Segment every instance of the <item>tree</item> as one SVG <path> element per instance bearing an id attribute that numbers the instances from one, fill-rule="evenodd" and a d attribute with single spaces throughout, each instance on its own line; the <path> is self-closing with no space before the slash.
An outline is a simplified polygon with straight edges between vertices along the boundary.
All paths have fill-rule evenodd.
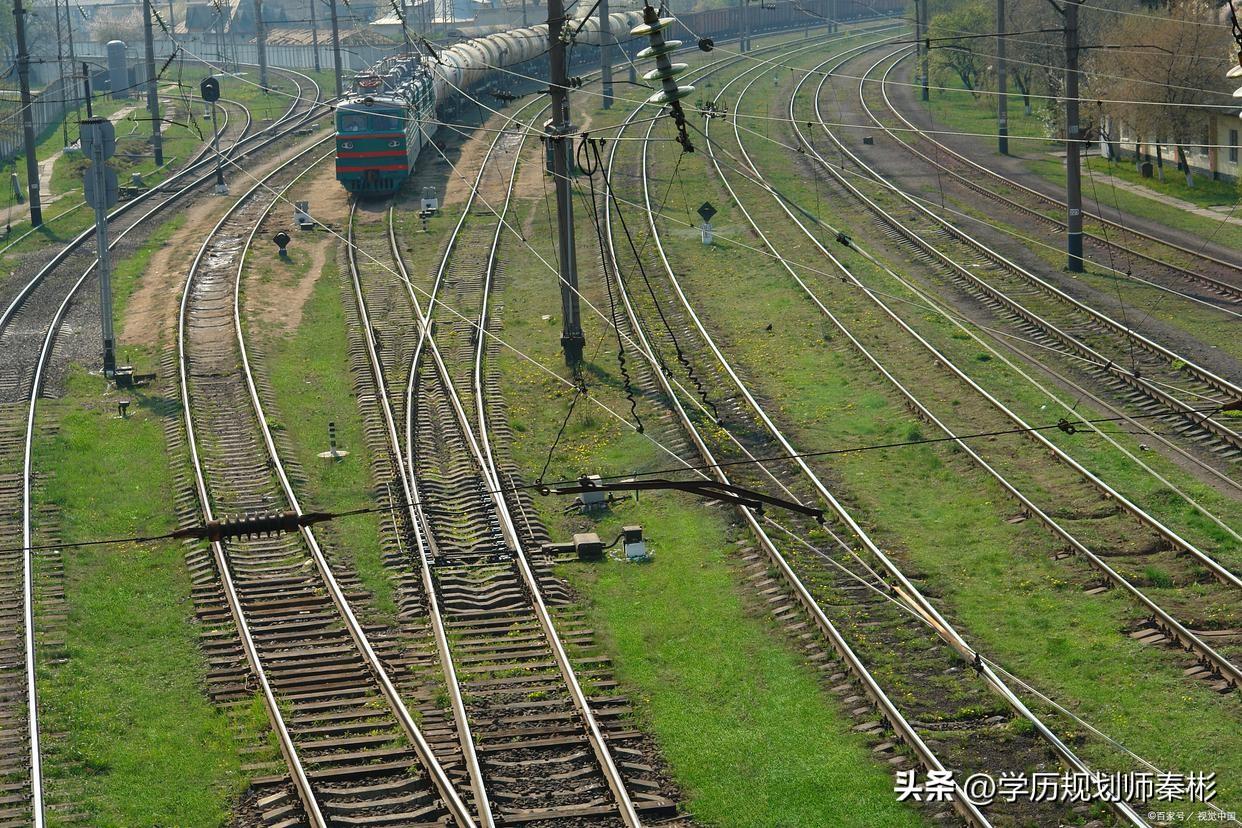
<path id="1" fill-rule="evenodd" d="M 1228 57 L 1233 42 L 1228 29 L 1201 25 L 1205 21 L 1216 20 L 1216 4 L 1207 0 L 1174 0 L 1158 18 L 1130 17 L 1117 20 L 1103 32 L 1104 42 L 1093 50 L 1088 65 L 1092 94 L 1102 100 L 1104 111 L 1155 143 L 1159 158 L 1160 144 L 1167 140 L 1175 145 L 1179 167 L 1184 170 L 1188 187 L 1195 183 L 1186 155 L 1186 147 L 1209 129 L 1210 106 L 1228 102 L 1230 88 L 1217 64 L 1204 59 L 1217 55 Z"/>
<path id="2" fill-rule="evenodd" d="M 949 11 L 938 14 L 930 20 L 929 28 L 931 36 L 935 38 L 931 51 L 931 71 L 940 77 L 950 72 L 956 75 L 964 88 L 977 97 L 992 63 L 993 49 L 987 38 L 972 37 L 968 35 L 991 31 L 993 27 L 991 7 L 985 0 L 972 0 Z"/>

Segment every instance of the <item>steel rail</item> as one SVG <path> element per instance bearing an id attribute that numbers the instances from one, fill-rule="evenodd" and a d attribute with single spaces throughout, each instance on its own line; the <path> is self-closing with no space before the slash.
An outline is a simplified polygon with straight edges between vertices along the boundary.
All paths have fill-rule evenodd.
<path id="1" fill-rule="evenodd" d="M 1210 571 L 1222 582 L 1237 589 L 1242 589 L 1242 578 L 1142 509 L 1038 432 L 1032 430 L 1030 434 L 1063 462 L 1088 481 L 1107 497 L 1113 499 L 1134 517 L 1171 544 L 1185 552 Z M 940 259 L 953 268 L 974 278 L 967 270 L 925 241 L 867 196 L 823 158 L 798 124 L 793 122 L 799 141 L 808 148 L 815 160 L 870 209 L 912 241 L 918 239 L 921 248 L 930 252 L 935 251 Z M 876 172 L 870 169 L 828 130 L 819 107 L 820 92 L 827 79 L 820 80 L 815 93 L 815 114 L 828 136 L 861 167 L 875 177 Z M 969 382 L 1012 422 L 1021 428 L 1031 429 L 1027 423 L 967 377 L 965 381 Z M 864 287 L 864 291 L 876 302 L 880 300 Z M 791 101 L 791 111 L 798 91 L 804 82 L 804 78 Z M 959 371 L 955 366 L 950 370 Z"/>
<path id="2" fill-rule="evenodd" d="M 34 478 L 34 440 L 38 401 L 58 330 L 72 302 L 95 268 L 92 263 L 69 289 L 54 313 L 41 344 L 30 386 L 23 447 L 22 472 L 22 533 L 23 563 L 22 583 L 26 685 L 26 715 L 31 765 L 31 800 L 32 826 L 43 828 L 45 823 L 41 744 L 38 723 L 37 667 L 34 628 L 33 544 L 33 514 L 32 489 Z M 0 329 L 8 324 L 16 310 L 53 267 L 63 261 L 89 235 L 88 231 L 69 244 L 22 290 L 0 317 Z M 109 248 L 114 247 L 134 229 L 193 189 L 193 184 L 153 207 L 109 241 Z M 245 141 L 251 120 L 249 112 L 243 107 L 247 117 L 243 133 L 229 149 L 230 155 Z M 193 169 L 191 165 L 160 185 L 168 184 Z"/>
<path id="3" fill-rule="evenodd" d="M 864 692 L 889 723 L 897 737 L 914 751 L 923 765 L 930 770 L 941 771 L 947 770 L 889 697 L 835 626 L 750 509 L 738 508 L 738 513 L 742 516 L 770 560 L 790 587 L 798 601 L 850 670 L 861 682 Z M 681 424 L 705 464 L 711 467 L 712 474 L 720 483 L 729 484 L 729 478 L 719 466 L 713 453 L 686 410 L 669 378 L 662 369 L 654 348 L 644 331 L 623 280 L 615 280 L 628 317 L 633 321 L 632 332 L 657 381 Z M 990 822 L 955 781 L 952 804 L 961 816 L 976 828 L 989 828 Z M 605 204 L 604 234 L 608 241 L 608 257 L 616 274 L 620 266 L 612 220 L 612 204 Z M 620 141 L 613 141 L 607 168 L 613 169 Z M 623 126 L 629 126 L 642 109 L 638 108 L 628 116 Z M 726 63 L 741 63 L 742 57 Z"/>
<path id="4" fill-rule="evenodd" d="M 466 828 L 474 823 L 444 770 L 408 709 L 350 604 L 321 548 L 312 527 L 305 526 L 300 531 L 330 596 L 345 623 L 347 630 L 375 679 L 390 708 L 415 750 L 457 824 Z M 270 465 L 292 510 L 300 515 L 304 513 L 276 445 L 259 395 L 247 349 L 241 315 L 241 281 L 247 257 L 261 224 L 294 184 L 332 153 L 315 161 L 280 190 L 255 222 L 239 256 L 234 285 L 233 322 L 241 359 L 241 367 L 256 420 L 261 430 Z"/>
<path id="5" fill-rule="evenodd" d="M 463 753 L 470 779 L 480 826 L 492 828 L 495 822 L 457 674 L 440 604 L 435 578 L 431 568 L 431 560 L 436 557 L 435 542 L 421 505 L 422 499 L 413 465 L 407 466 L 391 402 L 391 391 L 371 331 L 371 324 L 357 264 L 357 250 L 353 242 L 353 229 L 357 202 L 351 206 L 349 226 L 348 257 L 354 294 L 359 313 L 361 333 L 383 418 L 390 454 L 401 482 L 403 496 L 418 550 L 420 579 L 428 606 L 428 612 Z M 414 302 L 410 277 L 396 239 L 392 205 L 388 212 L 388 235 L 390 250 L 400 278 Z M 465 220 L 492 156 L 506 132 L 496 133 L 483 158 L 458 224 L 458 231 Z M 516 116 L 533 104 L 533 100 L 518 109 Z M 419 312 L 420 327 L 424 324 Z"/>
<path id="6" fill-rule="evenodd" d="M 1179 363 L 1201 382 L 1235 400 L 1242 400 L 1242 387 L 1218 375 L 1069 295 L 1051 283 L 1014 262 L 928 209 L 865 163 L 832 132 L 821 117 L 820 125 L 842 152 L 879 183 L 959 240 L 1041 291 L 1172 364 Z M 1121 368 L 1116 363 L 1021 305 L 944 254 L 920 236 L 899 223 L 894 226 L 912 242 L 943 261 L 981 290 L 1032 324 L 1043 329 L 1083 357 L 1137 390 L 1183 415 L 1193 411 L 1192 407 L 1154 386 L 1144 378 Z M 1193 424 L 1204 428 L 1242 449 L 1242 436 L 1212 418 L 1189 416 Z M 859 95 L 864 109 L 879 126 L 884 127 L 866 103 L 862 90 L 871 71 L 887 58 L 882 58 L 865 71 L 859 83 Z"/>
<path id="7" fill-rule="evenodd" d="M 328 828 L 328 823 L 319 806 L 276 697 L 261 661 L 236 587 L 222 541 L 211 541 L 210 546 L 244 653 L 263 696 L 269 721 L 277 737 L 278 747 L 288 767 L 291 779 L 313 828 Z M 326 136 L 280 164 L 260 179 L 235 201 L 207 235 L 190 266 L 179 306 L 177 344 L 179 377 L 184 424 L 196 489 L 205 522 L 216 519 L 198 445 L 189 388 L 186 323 L 194 277 L 206 253 L 210 242 L 229 218 L 271 179 L 334 137 Z"/>
<path id="8" fill-rule="evenodd" d="M 14 247 L 35 233 L 39 228 L 31 227 L 20 234 L 17 238 L 7 241 L 0 249 L 1 257 Z M 69 215 L 86 206 L 85 200 L 76 203 L 71 207 L 53 216 L 48 217 L 43 221 L 44 226 Z M 229 99 L 220 98 L 220 100 L 239 107 L 246 116 L 246 124 L 237 140 L 242 140 L 248 133 L 252 121 L 250 111 L 240 103 Z M 200 161 L 206 153 L 211 152 L 211 141 L 205 141 L 203 146 L 188 160 L 186 166 L 192 166 Z M 227 129 L 230 123 L 229 109 L 221 107 L 223 114 L 221 131 Z M 156 168 L 153 172 L 169 167 L 177 159 L 171 159 L 161 167 Z M 63 192 L 64 196 L 83 188 L 76 187 Z M 45 202 L 45 206 L 58 200 L 58 198 Z"/>
<path id="9" fill-rule="evenodd" d="M 545 604 L 534 572 L 521 545 L 516 523 L 504 498 L 499 468 L 490 442 L 483 374 L 489 301 L 502 233 L 506 226 L 504 219 L 509 207 L 517 177 L 518 162 L 528 133 L 524 133 L 515 156 L 514 170 L 509 179 L 504 202 L 489 249 L 478 320 L 473 371 L 473 387 L 479 443 L 472 443 L 487 476 L 501 515 L 506 534 L 510 539 L 541 624 L 553 648 L 554 655 L 586 726 L 592 747 L 601 766 L 623 821 L 628 826 L 639 826 L 641 821 L 595 716 L 578 682 L 571 663 Z"/>
<path id="10" fill-rule="evenodd" d="M 502 532 L 516 562 L 533 609 L 572 701 L 581 718 L 594 754 L 613 796 L 621 820 L 631 828 L 641 825 L 641 821 L 629 795 L 594 714 L 591 710 L 543 597 L 537 578 L 529 563 L 497 478 L 480 446 L 432 332 L 434 309 L 439 291 L 462 228 L 478 193 L 478 187 L 474 186 L 438 266 L 426 311 L 418 300 L 408 279 L 403 282 L 413 302 L 420 325 L 420 334 L 411 363 L 406 390 L 405 420 L 407 467 L 414 470 L 413 414 L 417 368 L 425 352 L 430 354 L 463 437 L 470 448 L 473 459 L 488 484 L 489 496 L 495 507 Z M 499 226 L 504 227 L 503 212 L 497 214 Z M 504 209 L 512 193 L 512 176 Z"/>
<path id="11" fill-rule="evenodd" d="M 909 130 L 951 156 L 1007 186 L 1027 194 L 1063 210 L 1066 206 L 1063 201 L 1016 181 L 964 155 L 933 137 L 902 114 L 888 99 L 887 86 L 895 82 L 887 81 L 887 74 L 879 81 L 886 102 L 893 114 L 903 122 Z M 1084 216 L 1126 234 L 1161 245 L 1182 254 L 1235 271 L 1242 269 L 1239 264 L 1223 260 L 1124 224 L 1096 213 L 1084 210 Z M 1125 254 L 1137 256 L 1175 271 L 1181 276 L 1227 293 L 1237 298 L 1242 298 L 1242 287 L 1205 276 L 1137 250 L 1125 248 Z M 933 162 L 977 191 L 1011 204 L 1017 208 L 1064 228 L 1064 222 L 1021 205 L 994 191 L 990 191 L 956 172 Z M 1088 233 L 1097 242 L 1114 247 L 1120 245 Z"/>
<path id="12" fill-rule="evenodd" d="M 1169 633 L 1228 678 L 1234 686 L 1239 686 L 1242 676 L 1237 667 L 1214 650 L 1134 586 L 1035 504 L 937 418 L 856 339 L 794 272 L 795 278 L 815 303 L 850 340 L 863 356 L 892 383 L 921 414 L 944 431 L 1007 491 L 1052 531 L 1152 613 Z M 1041 434 L 1032 430 L 1020 417 L 979 385 L 912 328 L 870 290 L 816 238 L 792 212 L 785 210 L 822 253 L 893 320 L 933 355 L 936 360 L 983 397 L 994 407 L 1074 470 L 1101 487 L 1101 491 L 1121 504 L 1137 517 L 1142 516 L 1149 527 L 1155 529 L 1163 526 L 1087 470 Z M 832 167 L 796 127 L 801 139 L 821 166 L 831 171 Z M 1225 574 L 1227 583 L 1236 583 L 1237 577 L 1200 551 L 1205 565 L 1209 561 Z M 1190 549 L 1194 547 L 1166 528 L 1166 532 Z M 802 85 L 802 80 L 791 98 L 791 110 Z M 815 97 L 818 104 L 819 88 Z"/>
<path id="13" fill-rule="evenodd" d="M 1018 202 L 953 169 L 916 148 L 911 142 L 904 141 L 887 126 L 881 125 L 885 131 L 911 153 L 960 182 L 965 186 L 1016 211 L 1044 221 L 1061 230 L 1065 228 L 1064 222 Z M 1138 257 L 1173 272 L 1177 277 L 1200 284 L 1228 297 L 1225 301 L 1235 305 L 1242 303 L 1242 286 L 1236 286 L 1164 261 L 1137 249 L 1121 247 L 1118 243 L 1086 231 L 1085 236 L 1101 246 L 1116 250 L 1128 257 Z M 1159 290 L 1230 316 L 1242 318 L 1242 313 L 1223 304 L 1186 293 L 1148 278 L 1117 270 L 1114 266 L 1094 260 L 1087 260 L 1098 267 L 1124 278 Z M 889 111 L 908 127 L 910 131 L 947 155 L 953 155 L 975 166 L 976 162 L 964 158 L 946 145 L 936 141 L 922 131 L 897 110 L 888 95 L 888 86 L 893 83 L 887 78 L 906 55 L 901 55 L 889 66 L 879 80 L 881 94 Z M 1025 187 L 990 170 L 984 170 L 1003 181 L 1002 186 Z M 989 225 L 1017 238 L 1023 238 L 1016 231 L 997 225 Z M 890 59 L 900 54 L 900 50 L 889 55 Z"/>
<path id="14" fill-rule="evenodd" d="M 170 196 L 170 201 L 214 178 L 214 168 L 196 179 L 187 183 L 180 191 L 169 191 L 170 186 L 192 176 L 214 161 L 214 157 L 204 156 L 144 193 L 115 208 L 108 216 L 109 222 L 114 220 L 161 194 Z M 0 315 L 0 331 L 7 326 L 18 309 L 35 289 L 66 259 L 87 241 L 94 238 L 93 225 L 65 244 L 22 288 Z M 283 117 L 258 132 L 243 135 L 221 154 L 229 159 L 244 149 L 247 153 L 264 148 L 298 126 L 284 129 L 287 120 L 294 117 L 293 111 L 303 98 L 295 98 Z M 314 109 L 328 105 L 318 100 L 319 88 L 315 83 L 316 96 L 305 113 L 297 117 L 303 125 L 314 117 Z M 163 207 L 165 203 L 143 215 L 137 222 L 143 222 Z M 252 122 L 248 115 L 247 124 Z"/>
<path id="15" fill-rule="evenodd" d="M 1081 772 L 1089 772 L 1089 768 L 1020 698 L 983 660 L 980 655 L 916 588 L 841 504 L 771 418 L 737 373 L 699 317 L 682 288 L 668 257 L 656 221 L 650 193 L 647 158 L 648 143 L 644 143 L 642 160 L 644 201 L 649 225 L 658 255 L 677 296 L 704 342 L 768 431 L 798 466 L 802 474 L 898 585 L 896 591 L 901 601 L 921 618 L 963 658 L 975 665 L 983 681 L 1018 714 L 1027 720 L 1067 765 Z M 718 176 L 754 231 L 787 271 L 801 284 L 801 279 L 771 242 L 745 206 L 720 167 L 712 142 L 708 139 L 708 152 Z M 717 92 L 717 99 L 734 84 L 753 72 L 755 76 L 737 96 L 736 109 L 740 110 L 742 101 L 750 88 L 760 78 L 759 70 L 750 70 L 733 77 Z M 817 70 L 832 60 L 844 62 L 853 55 L 870 49 L 873 44 L 865 44 L 833 57 L 818 66 Z M 1136 826 L 1145 824 L 1133 810 L 1124 805 L 1117 809 Z M 861 348 L 861 344 L 824 308 L 840 329 Z M 734 119 L 734 126 L 739 145 L 745 153 Z M 650 137 L 653 125 L 646 132 Z"/>

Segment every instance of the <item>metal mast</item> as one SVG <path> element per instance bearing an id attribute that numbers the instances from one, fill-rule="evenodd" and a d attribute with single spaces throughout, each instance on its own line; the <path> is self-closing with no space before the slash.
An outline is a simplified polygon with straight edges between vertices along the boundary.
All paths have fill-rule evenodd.
<path id="1" fill-rule="evenodd" d="M 611 108 L 613 93 L 612 68 L 612 48 L 609 15 L 609 7 L 608 0 L 599 0 L 599 25 L 601 76 L 602 108 L 606 110 Z"/>
<path id="2" fill-rule="evenodd" d="M 151 18 L 152 14 L 151 0 L 143 0 L 143 15 L 144 41 L 146 54 L 147 90 L 147 106 L 151 118 L 152 128 L 152 141 L 154 153 L 155 164 L 158 168 L 164 165 L 157 83 L 155 69 L 152 24 Z"/>
<path id="3" fill-rule="evenodd" d="M 922 41 L 921 62 L 921 98 L 924 102 L 929 100 L 929 55 L 930 37 L 928 33 L 929 20 L 928 7 L 928 0 L 916 1 L 916 16 L 920 18 L 919 28 L 922 33 L 920 37 Z"/>
<path id="4" fill-rule="evenodd" d="M 562 0 L 548 0 L 548 26 L 550 65 L 550 93 L 553 124 L 548 139 L 553 142 L 553 167 L 557 204 L 560 284 L 563 326 L 561 341 L 567 365 L 576 369 L 582 362 L 585 338 L 581 327 L 575 249 L 572 194 L 570 178 L 569 147 L 566 137 L 572 130 L 569 119 L 568 82 L 566 67 L 566 45 L 562 38 L 565 16 Z"/>
<path id="5" fill-rule="evenodd" d="M 34 228 L 43 225 L 41 206 L 38 161 L 36 155 L 36 143 L 33 122 L 33 113 L 29 82 L 29 67 L 30 59 L 27 48 L 25 26 L 25 10 L 21 0 L 14 0 L 13 11 L 15 18 L 15 35 L 17 42 L 16 64 L 18 70 L 22 111 L 23 135 L 26 160 L 28 197 L 31 223 Z"/>

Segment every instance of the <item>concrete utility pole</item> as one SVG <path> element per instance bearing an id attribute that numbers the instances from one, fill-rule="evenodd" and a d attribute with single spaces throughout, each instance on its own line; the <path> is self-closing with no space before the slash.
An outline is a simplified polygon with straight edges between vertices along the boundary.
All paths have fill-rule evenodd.
<path id="1" fill-rule="evenodd" d="M 749 0 L 739 0 L 740 33 L 739 44 L 739 51 L 744 53 L 750 51 L 750 20 L 748 12 L 749 4 Z"/>
<path id="2" fill-rule="evenodd" d="M 26 12 L 22 4 L 22 0 L 14 0 L 13 11 L 15 18 L 15 34 L 17 42 L 17 50 L 16 61 L 19 78 L 23 128 L 24 148 L 26 160 L 28 198 L 32 227 L 38 227 L 43 224 L 41 208 L 38 161 L 36 155 L 36 144 L 33 120 L 33 111 L 29 83 L 29 66 L 30 60 L 26 44 L 25 17 Z"/>
<path id="3" fill-rule="evenodd" d="M 155 67 L 152 24 L 152 13 L 151 0 L 143 0 L 143 11 L 144 39 L 146 54 L 147 90 L 147 106 L 151 118 L 152 128 L 152 141 L 155 163 L 158 168 L 164 164 L 157 82 Z"/>
<path id="4" fill-rule="evenodd" d="M 581 326 L 575 248 L 572 193 L 570 178 L 570 147 L 566 137 L 571 133 L 566 62 L 566 45 L 562 39 L 565 17 L 562 0 L 548 0 L 548 27 L 550 66 L 550 94 L 553 125 L 549 138 L 553 143 L 553 170 L 555 181 L 558 223 L 559 269 L 563 324 L 561 342 L 567 365 L 576 369 L 582 362 L 585 339 Z"/>
<path id="5" fill-rule="evenodd" d="M 262 0 L 254 0 L 255 25 L 257 52 L 257 60 L 259 67 L 259 86 L 265 91 L 268 87 L 268 72 L 266 48 L 266 29 L 263 17 Z"/>
<path id="6" fill-rule="evenodd" d="M 602 106 L 606 110 L 611 108 L 613 93 L 612 68 L 612 38 L 610 29 L 608 0 L 599 0 L 599 18 Z"/>
<path id="7" fill-rule="evenodd" d="M 65 8 L 66 30 L 68 50 L 68 57 L 70 64 L 71 94 L 73 95 L 75 103 L 75 112 L 80 115 L 77 95 L 78 91 L 76 80 L 75 70 L 77 65 L 73 33 L 74 26 L 72 16 L 68 0 L 65 0 Z"/>
<path id="8" fill-rule="evenodd" d="M 64 94 L 70 91 L 66 88 L 65 79 L 63 46 L 64 40 L 61 22 L 60 1 L 56 0 L 55 7 L 55 13 L 57 36 L 57 62 L 61 92 Z M 68 135 L 68 118 L 62 118 L 62 147 L 67 148 L 69 144 Z"/>
<path id="9" fill-rule="evenodd" d="M 921 98 L 924 102 L 929 101 L 929 59 L 930 37 L 928 33 L 929 23 L 929 17 L 928 0 L 917 1 L 916 15 L 921 14 L 920 25 L 922 45 L 921 68 Z"/>
<path id="10" fill-rule="evenodd" d="M 99 118 L 80 122 L 82 149 L 91 162 L 85 173 L 85 194 L 88 204 L 94 209 L 96 229 L 97 260 L 97 273 L 100 289 L 100 309 L 104 376 L 111 378 L 116 374 L 115 346 L 112 310 L 112 294 L 110 280 L 110 252 L 108 244 L 107 210 L 116 203 L 118 194 L 117 175 L 104 163 L 115 151 L 115 134 L 113 125 L 107 119 Z"/>
<path id="11" fill-rule="evenodd" d="M 312 37 L 313 68 L 317 72 L 321 71 L 319 48 L 318 32 L 315 7 L 317 0 L 308 0 Z"/>
<path id="12" fill-rule="evenodd" d="M 341 98 L 343 94 L 342 81 L 342 64 L 339 33 L 339 26 L 337 13 L 336 0 L 329 0 L 330 17 L 332 40 L 336 98 Z"/>
<path id="13" fill-rule="evenodd" d="M 1067 257 L 1068 269 L 1072 272 L 1082 272 L 1084 268 L 1083 258 L 1081 176 L 1081 151 L 1079 115 L 1079 59 L 1078 10 L 1082 0 L 1067 0 L 1064 7 L 1065 25 L 1066 151 L 1067 231 Z"/>
<path id="14" fill-rule="evenodd" d="M 1006 46 L 1005 23 L 1006 19 L 1005 0 L 997 0 L 996 22 L 997 32 L 997 67 L 996 71 L 998 88 L 998 151 L 1004 155 L 1008 155 L 1008 118 Z"/>

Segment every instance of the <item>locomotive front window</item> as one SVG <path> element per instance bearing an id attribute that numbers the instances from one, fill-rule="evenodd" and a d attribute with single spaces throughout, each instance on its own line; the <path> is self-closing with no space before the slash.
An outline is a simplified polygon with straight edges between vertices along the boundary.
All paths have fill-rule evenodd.
<path id="1" fill-rule="evenodd" d="M 340 131 L 346 133 L 358 133 L 366 130 L 368 117 L 366 114 L 358 113 L 343 113 L 340 118 Z"/>
<path id="2" fill-rule="evenodd" d="M 372 116 L 373 129 L 378 132 L 401 132 L 402 124 L 396 115 L 389 114 L 377 113 Z"/>

